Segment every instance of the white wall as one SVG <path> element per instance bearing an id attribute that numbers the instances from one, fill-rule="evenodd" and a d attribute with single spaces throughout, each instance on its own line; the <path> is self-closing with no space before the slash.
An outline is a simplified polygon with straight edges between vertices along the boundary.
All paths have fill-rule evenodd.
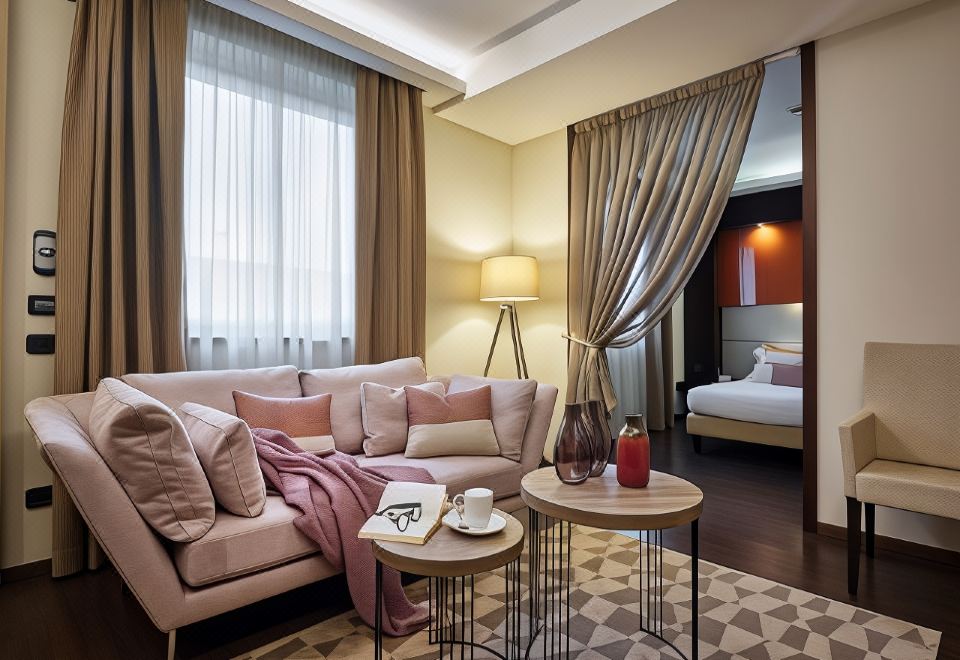
<path id="1" fill-rule="evenodd" d="M 32 273 L 32 233 L 37 229 L 56 229 L 61 126 L 66 75 L 75 4 L 61 0 L 11 0 L 9 43 L 6 192 L 3 265 L 2 441 L 0 540 L 0 565 L 5 567 L 50 557 L 50 507 L 27 511 L 24 506 L 24 489 L 50 484 L 50 474 L 35 447 L 22 413 L 24 405 L 30 400 L 53 392 L 53 356 L 27 356 L 24 350 L 26 333 L 53 333 L 53 318 L 26 315 L 27 294 L 53 294 L 54 279 Z"/>
<path id="2" fill-rule="evenodd" d="M 960 280 L 960 223 L 956 193 L 960 172 L 960 1 L 936 1 L 823 40 L 817 43 L 818 145 L 819 405 L 819 520 L 838 525 L 845 524 L 840 455 L 836 426 L 860 408 L 863 344 L 867 340 L 960 343 L 960 303 L 956 289 Z M 960 551 L 960 522 L 880 508 L 877 514 L 877 533 Z"/>

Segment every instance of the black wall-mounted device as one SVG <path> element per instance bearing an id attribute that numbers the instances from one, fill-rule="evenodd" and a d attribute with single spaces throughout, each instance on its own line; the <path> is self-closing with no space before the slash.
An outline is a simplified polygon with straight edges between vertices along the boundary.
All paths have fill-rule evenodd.
<path id="1" fill-rule="evenodd" d="M 28 314 L 33 315 L 54 315 L 55 311 L 55 297 L 51 295 L 28 295 Z"/>
<path id="2" fill-rule="evenodd" d="M 55 336 L 52 334 L 31 334 L 26 336 L 26 352 L 29 354 L 53 354 L 55 351 Z"/>
<path id="3" fill-rule="evenodd" d="M 29 489 L 25 491 L 25 508 L 30 509 L 51 505 L 52 501 L 52 485 L 46 485 Z"/>
<path id="4" fill-rule="evenodd" d="M 56 238 L 56 233 L 49 230 L 38 230 L 34 232 L 33 243 L 33 269 L 35 273 L 45 276 L 51 276 L 55 274 Z"/>

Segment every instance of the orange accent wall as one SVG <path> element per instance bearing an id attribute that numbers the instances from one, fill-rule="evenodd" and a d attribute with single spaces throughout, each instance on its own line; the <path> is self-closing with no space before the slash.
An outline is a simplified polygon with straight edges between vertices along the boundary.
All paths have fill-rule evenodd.
<path id="1" fill-rule="evenodd" d="M 802 227 L 800 221 L 788 221 L 736 229 L 722 230 L 717 233 L 717 293 L 718 303 L 720 307 L 742 306 L 740 283 L 741 276 L 740 247 L 749 247 L 754 249 L 755 296 L 756 304 L 777 304 L 802 302 Z"/>

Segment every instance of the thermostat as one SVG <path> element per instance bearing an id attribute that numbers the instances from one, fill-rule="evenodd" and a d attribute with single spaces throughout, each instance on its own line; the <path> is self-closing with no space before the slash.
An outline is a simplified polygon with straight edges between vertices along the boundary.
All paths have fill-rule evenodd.
<path id="1" fill-rule="evenodd" d="M 55 315 L 55 297 L 50 295 L 28 295 L 28 314 L 33 315 Z"/>
<path id="2" fill-rule="evenodd" d="M 34 232 L 33 245 L 33 268 L 35 273 L 46 276 L 51 276 L 55 274 L 56 238 L 56 233 L 49 230 L 38 230 Z"/>

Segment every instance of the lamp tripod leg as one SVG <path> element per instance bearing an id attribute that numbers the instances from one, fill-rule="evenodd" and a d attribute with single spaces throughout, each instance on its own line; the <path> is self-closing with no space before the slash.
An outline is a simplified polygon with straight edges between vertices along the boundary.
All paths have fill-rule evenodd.
<path id="1" fill-rule="evenodd" d="M 517 314 L 516 306 L 511 307 L 516 327 L 515 340 L 519 350 L 519 362 L 522 367 L 522 373 L 520 377 L 525 379 L 529 377 L 521 335 L 518 315 Z"/>
<path id="2" fill-rule="evenodd" d="M 515 308 L 511 305 L 502 305 L 501 309 L 507 308 L 509 315 L 511 335 L 517 371 L 517 377 L 522 379 L 521 361 L 518 346 L 518 329 L 515 317 Z"/>
<path id="3" fill-rule="evenodd" d="M 504 307 L 501 306 L 500 312 L 493 337 L 487 359 L 484 371 L 484 377 L 488 375 L 497 341 L 504 315 Z"/>

